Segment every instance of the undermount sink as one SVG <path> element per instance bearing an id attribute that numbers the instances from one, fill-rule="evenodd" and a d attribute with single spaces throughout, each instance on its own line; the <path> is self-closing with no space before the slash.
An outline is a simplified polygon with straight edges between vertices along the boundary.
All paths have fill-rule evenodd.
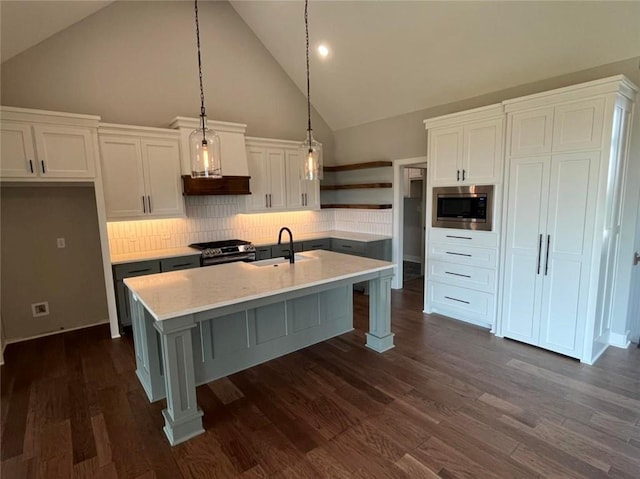
<path id="1" fill-rule="evenodd" d="M 260 267 L 271 266 L 277 266 L 287 264 L 289 264 L 289 259 L 282 257 L 277 258 L 268 259 L 247 263 L 252 266 Z M 295 254 L 295 263 L 296 263 L 312 259 L 311 257 L 300 254 Z"/>

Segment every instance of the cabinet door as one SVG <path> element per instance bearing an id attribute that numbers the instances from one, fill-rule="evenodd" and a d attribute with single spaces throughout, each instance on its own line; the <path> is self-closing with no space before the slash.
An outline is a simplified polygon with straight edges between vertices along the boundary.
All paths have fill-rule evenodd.
<path id="1" fill-rule="evenodd" d="M 500 181 L 502 175 L 503 161 L 503 136 L 504 120 L 500 118 L 480 122 L 464 127 L 464 140 L 461 181 L 468 183 L 494 183 Z"/>
<path id="2" fill-rule="evenodd" d="M 526 156 L 538 154 L 546 154 L 551 153 L 554 111 L 553 107 L 530 111 L 518 112 L 514 113 L 509 116 L 510 126 L 510 152 L 511 156 Z"/>
<path id="3" fill-rule="evenodd" d="M 145 199 L 145 189 L 141 148 L 139 140 L 134 138 L 102 135 L 99 140 L 100 145 L 106 210 L 108 219 L 113 220 L 140 217 L 146 212 Z"/>
<path id="4" fill-rule="evenodd" d="M 270 183 L 269 209 L 284 209 L 286 206 L 286 188 L 285 155 L 283 149 L 271 149 L 267 149 L 267 155 Z"/>
<path id="5" fill-rule="evenodd" d="M 180 171 L 180 157 L 179 140 L 158 140 L 142 139 L 141 144 L 147 200 L 147 213 L 152 216 L 161 217 L 169 217 L 184 216 L 184 200 L 182 194 Z"/>
<path id="6" fill-rule="evenodd" d="M 585 153 L 555 155 L 552 160 L 549 194 L 549 210 L 548 214 L 544 274 L 544 287 L 542 301 L 540 336 L 539 345 L 544 348 L 578 358 L 582 355 L 584 334 L 587 311 L 590 273 L 600 158 L 599 151 Z"/>
<path id="7" fill-rule="evenodd" d="M 604 98 L 574 102 L 556 107 L 555 112 L 553 138 L 553 152 L 573 151 L 584 149 L 596 149 L 601 148 L 604 116 Z"/>
<path id="8" fill-rule="evenodd" d="M 300 150 L 285 150 L 286 161 L 287 201 L 287 207 L 291 209 L 300 209 L 305 207 L 305 200 L 304 195 L 306 192 L 306 180 L 303 179 L 303 164 L 304 158 Z"/>
<path id="9" fill-rule="evenodd" d="M 32 177 L 36 176 L 36 161 L 32 129 L 29 124 L 7 121 L 0 122 L 0 143 L 1 147 L 0 166 L 0 176 L 4 178 L 15 178 Z"/>
<path id="10" fill-rule="evenodd" d="M 38 157 L 38 165 L 39 174 L 44 177 L 65 178 L 95 178 L 95 161 L 91 133 L 88 128 L 47 125 L 33 125 Z"/>
<path id="11" fill-rule="evenodd" d="M 456 127 L 454 128 L 438 129 L 430 131 L 428 136 L 429 142 L 429 163 L 431 179 L 432 186 L 439 186 L 456 185 L 461 177 L 460 164 L 463 148 L 463 127 Z"/>
<path id="12" fill-rule="evenodd" d="M 267 209 L 268 205 L 268 196 L 270 189 L 270 172 L 268 166 L 267 157 L 265 148 L 251 147 L 247 147 L 247 153 L 248 165 L 250 177 L 250 189 L 252 194 L 248 198 L 248 209 L 252 211 L 263 211 Z"/>
<path id="13" fill-rule="evenodd" d="M 548 204 L 548 188 L 550 164 L 550 157 L 512 159 L 509 178 L 509 192 L 507 208 L 506 247 L 503 294 L 503 332 L 504 336 L 536 345 L 539 337 L 540 313 L 540 306 L 544 276 L 545 226 Z"/>

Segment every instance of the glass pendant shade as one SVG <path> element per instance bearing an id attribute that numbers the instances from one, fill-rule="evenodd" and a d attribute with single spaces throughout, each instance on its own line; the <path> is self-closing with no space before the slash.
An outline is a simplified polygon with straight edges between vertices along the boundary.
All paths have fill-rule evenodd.
<path id="1" fill-rule="evenodd" d="M 191 159 L 191 176 L 194 178 L 218 178 L 222 177 L 221 166 L 220 140 L 218 135 L 213 130 L 206 128 L 198 128 L 191 133 L 189 138 Z"/>
<path id="2" fill-rule="evenodd" d="M 323 171 L 322 160 L 320 152 L 320 144 L 316 141 L 314 139 L 311 131 L 308 131 L 306 140 L 301 144 L 301 148 L 304 160 L 304 174 L 303 179 L 308 180 L 321 180 L 323 177 Z"/>

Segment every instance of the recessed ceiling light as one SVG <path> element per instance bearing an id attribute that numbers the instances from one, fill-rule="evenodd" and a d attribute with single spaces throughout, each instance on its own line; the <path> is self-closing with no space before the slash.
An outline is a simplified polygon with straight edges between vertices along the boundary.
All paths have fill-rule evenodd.
<path id="1" fill-rule="evenodd" d="M 323 44 L 322 44 L 318 46 L 318 53 L 323 57 L 327 57 L 329 53 L 329 50 L 327 46 Z"/>

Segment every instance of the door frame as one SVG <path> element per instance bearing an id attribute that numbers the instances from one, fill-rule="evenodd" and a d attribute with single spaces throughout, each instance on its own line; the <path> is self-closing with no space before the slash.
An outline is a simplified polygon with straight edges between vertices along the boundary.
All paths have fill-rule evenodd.
<path id="1" fill-rule="evenodd" d="M 392 206 L 393 210 L 392 229 L 392 260 L 396 265 L 394 278 L 391 285 L 392 289 L 403 289 L 403 229 L 404 207 L 404 168 L 418 164 L 428 169 L 427 160 L 426 156 L 415 157 L 393 160 L 393 201 Z M 426 244 L 426 230 L 425 233 L 424 243 Z M 427 179 L 425 174 L 424 180 L 426 184 Z"/>

